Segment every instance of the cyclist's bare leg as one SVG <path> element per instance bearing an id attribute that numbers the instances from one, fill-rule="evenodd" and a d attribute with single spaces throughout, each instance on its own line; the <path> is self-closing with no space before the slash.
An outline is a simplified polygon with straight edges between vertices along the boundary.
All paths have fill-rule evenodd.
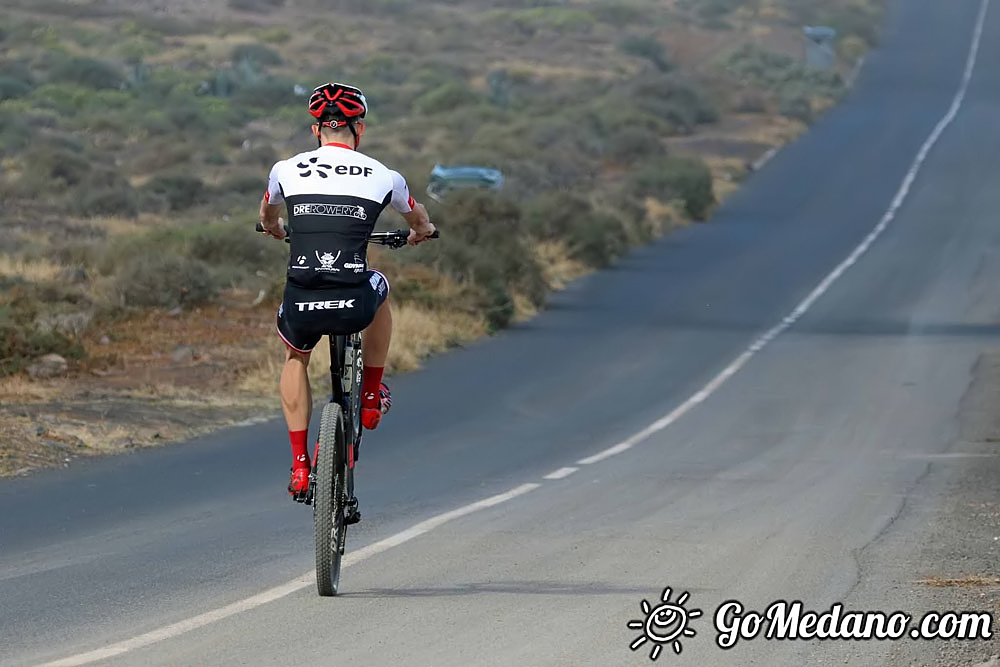
<path id="1" fill-rule="evenodd" d="M 386 364 L 392 332 L 392 316 L 388 297 L 378 309 L 372 323 L 363 331 L 363 350 L 365 366 L 382 367 Z"/>
<path id="2" fill-rule="evenodd" d="M 299 353 L 286 347 L 286 361 L 281 375 L 280 386 L 282 405 L 289 431 L 307 430 L 311 418 L 312 406 L 311 388 L 309 383 L 307 370 L 310 355 Z"/>
<path id="3" fill-rule="evenodd" d="M 312 400 L 307 369 L 310 356 L 287 348 L 286 361 L 281 375 L 280 386 L 282 405 L 288 428 L 293 460 L 291 477 L 288 489 L 295 499 L 302 500 L 308 487 L 308 477 L 311 466 L 308 450 L 308 427 L 311 416 Z"/>

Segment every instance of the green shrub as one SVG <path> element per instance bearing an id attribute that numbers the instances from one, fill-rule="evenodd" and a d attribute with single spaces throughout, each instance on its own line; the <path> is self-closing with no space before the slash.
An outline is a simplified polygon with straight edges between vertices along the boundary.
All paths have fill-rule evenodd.
<path id="1" fill-rule="evenodd" d="M 616 0 L 610 0 L 591 5 L 590 10 L 600 23 L 609 24 L 619 28 L 634 24 L 644 23 L 648 25 L 648 18 L 647 13 L 632 5 L 625 4 Z"/>
<path id="2" fill-rule="evenodd" d="M 207 200 L 208 190 L 202 180 L 197 176 L 191 173 L 182 171 L 156 175 L 142 189 L 147 201 L 154 206 L 158 206 L 170 211 L 180 211 Z"/>
<path id="3" fill-rule="evenodd" d="M 177 227 L 162 228 L 148 233 L 114 239 L 93 263 L 102 275 L 121 275 L 131 257 L 148 257 L 158 254 L 194 260 L 205 264 L 210 284 L 230 284 L 257 280 L 256 271 L 281 271 L 287 256 L 287 246 L 254 232 L 252 223 L 245 221 L 237 223 L 196 224 Z"/>
<path id="4" fill-rule="evenodd" d="M 238 63 L 242 61 L 247 61 L 264 66 L 275 66 L 280 65 L 284 62 L 277 51 L 263 44 L 251 43 L 238 45 L 233 49 L 231 58 L 233 62 Z"/>
<path id="5" fill-rule="evenodd" d="M 368 58 L 361 64 L 359 75 L 362 79 L 368 80 L 374 83 L 385 83 L 393 85 L 399 85 L 407 81 L 409 77 L 407 65 L 398 58 L 385 53 L 379 53 Z"/>
<path id="6" fill-rule="evenodd" d="M 120 304 L 127 307 L 169 307 L 197 305 L 210 301 L 217 294 L 218 288 L 213 279 L 211 267 L 203 261 L 158 250 L 127 258 L 115 277 L 113 291 Z"/>
<path id="7" fill-rule="evenodd" d="M 112 63 L 87 57 L 72 57 L 64 60 L 55 66 L 50 73 L 50 78 L 55 81 L 67 82 L 95 89 L 114 89 L 121 88 L 125 83 L 125 78 L 120 68 Z"/>
<path id="8" fill-rule="evenodd" d="M 29 189 L 30 193 L 50 192 L 68 188 L 82 183 L 91 171 L 91 162 L 83 152 L 72 149 L 71 145 L 53 141 L 39 143 L 24 154 L 25 169 L 20 179 Z"/>
<path id="9" fill-rule="evenodd" d="M 629 211 L 622 215 L 612 215 L 608 212 L 595 210 L 591 203 L 581 195 L 565 191 L 542 193 L 533 198 L 525 205 L 524 216 L 526 227 L 533 236 L 548 239 L 557 239 L 566 243 L 571 257 L 595 268 L 602 268 L 607 266 L 621 255 L 628 247 L 630 234 L 626 228 L 627 218 L 632 214 L 634 225 L 643 213 Z"/>
<path id="10" fill-rule="evenodd" d="M 35 358 L 47 354 L 54 353 L 70 359 L 80 359 L 86 355 L 82 344 L 55 330 L 41 331 L 31 325 L 18 325 L 5 319 L 3 315 L 4 308 L 0 306 L 0 377 L 16 373 L 28 367 Z"/>
<path id="11" fill-rule="evenodd" d="M 30 94 L 33 88 L 28 82 L 15 78 L 4 76 L 0 78 L 0 101 L 24 97 Z"/>
<path id="12" fill-rule="evenodd" d="M 428 91 L 416 99 L 413 104 L 414 109 L 419 112 L 425 114 L 441 113 L 465 106 L 478 103 L 480 98 L 462 82 L 450 81 Z"/>
<path id="13" fill-rule="evenodd" d="M 294 92 L 294 83 L 283 77 L 269 76 L 253 83 L 242 86 L 233 97 L 233 102 L 237 105 L 259 109 L 265 111 L 272 111 L 283 106 L 295 104 L 299 101 Z"/>
<path id="14" fill-rule="evenodd" d="M 628 236 L 621 219 L 604 212 L 592 212 L 579 216 L 575 221 L 569 241 L 569 249 L 572 257 L 581 261 L 592 267 L 601 268 L 608 266 L 625 252 L 628 246 Z"/>
<path id="15" fill-rule="evenodd" d="M 734 110 L 740 113 L 763 113 L 767 111 L 768 107 L 768 101 L 765 95 L 758 91 L 750 90 L 746 90 L 739 94 L 734 105 Z"/>
<path id="16" fill-rule="evenodd" d="M 637 109 L 665 120 L 685 133 L 691 132 L 697 125 L 715 122 L 719 116 L 717 109 L 710 99 L 697 87 L 695 83 L 674 75 L 640 76 L 630 84 L 631 96 Z"/>
<path id="17" fill-rule="evenodd" d="M 718 22 L 745 3 L 745 0 L 698 0 L 694 7 L 699 18 L 706 22 Z"/>
<path id="18" fill-rule="evenodd" d="M 544 192 L 532 198 L 525 204 L 523 215 L 526 230 L 534 236 L 546 239 L 562 238 L 571 233 L 579 217 L 588 215 L 593 211 L 590 202 L 580 194 L 574 192 L 557 190 Z"/>
<path id="19" fill-rule="evenodd" d="M 87 216 L 104 215 L 117 215 L 131 218 L 137 216 L 139 209 L 139 199 L 135 191 L 126 183 L 120 185 L 87 189 L 78 199 L 80 212 Z"/>
<path id="20" fill-rule="evenodd" d="M 241 11 L 251 12 L 255 13 L 268 14 L 285 5 L 285 0 L 227 0 L 228 7 Z"/>
<path id="21" fill-rule="evenodd" d="M 144 37 L 136 36 L 128 39 L 116 45 L 116 52 L 121 59 L 126 63 L 134 66 L 142 62 L 146 57 L 155 55 L 162 50 L 161 45 L 150 39 Z"/>
<path id="22" fill-rule="evenodd" d="M 641 160 L 666 156 L 667 150 L 663 141 L 659 135 L 647 129 L 640 127 L 626 126 L 618 134 L 612 135 L 606 153 L 607 157 L 621 164 L 627 164 Z"/>
<path id="23" fill-rule="evenodd" d="M 292 38 L 292 34 L 288 29 L 281 26 L 277 26 L 263 29 L 257 33 L 261 41 L 273 44 L 284 44 L 289 42 Z M 271 3 L 272 5 L 277 3 Z"/>
<path id="24" fill-rule="evenodd" d="M 12 154 L 19 151 L 29 144 L 37 130 L 37 126 L 29 121 L 23 114 L 17 114 L 4 111 L 0 113 L 0 154 Z"/>
<path id="25" fill-rule="evenodd" d="M 628 35 L 619 44 L 619 48 L 626 54 L 645 59 L 650 62 L 658 69 L 665 72 L 671 70 L 673 66 L 668 57 L 662 43 L 652 35 Z"/>
<path id="26" fill-rule="evenodd" d="M 36 324 L 37 317 L 50 308 L 58 308 L 64 305 L 78 309 L 87 305 L 80 292 L 60 285 L 29 283 L 21 280 L 0 277 L 0 377 L 20 371 L 39 356 L 50 353 L 56 353 L 71 359 L 78 359 L 84 357 L 84 349 L 79 342 L 53 329 L 40 329 Z"/>
<path id="27" fill-rule="evenodd" d="M 801 94 L 789 94 L 783 96 L 779 102 L 778 111 L 782 115 L 808 124 L 812 122 L 814 117 L 812 107 L 809 98 Z"/>
<path id="28" fill-rule="evenodd" d="M 240 172 L 227 177 L 221 182 L 216 191 L 223 193 L 254 194 L 261 195 L 264 189 L 266 178 L 266 174 L 258 173 Z"/>
<path id="29" fill-rule="evenodd" d="M 499 329 L 509 323 L 508 301 L 512 304 L 512 293 L 521 293 L 538 306 L 544 302 L 546 291 L 544 277 L 530 246 L 531 239 L 527 232 L 518 206 L 510 200 L 489 192 L 469 189 L 457 192 L 450 196 L 446 205 L 434 211 L 433 216 L 448 233 L 448 243 L 428 244 L 427 260 L 458 281 L 476 289 L 491 325 Z"/>
<path id="30" fill-rule="evenodd" d="M 283 259 L 287 257 L 287 246 L 261 234 L 254 233 L 252 224 L 231 224 L 198 225 L 183 229 L 175 238 L 174 242 L 178 252 L 214 267 L 224 267 L 231 278 L 237 269 L 249 275 L 258 270 L 283 269 L 285 265 Z"/>
<path id="31" fill-rule="evenodd" d="M 597 21 L 593 14 L 585 10 L 573 8 L 552 6 L 510 11 L 508 15 L 515 26 L 524 34 L 533 35 L 540 30 L 547 30 L 562 34 L 577 33 L 587 33 L 596 25 Z"/>
<path id="32" fill-rule="evenodd" d="M 630 186 L 635 195 L 641 197 L 652 197 L 662 200 L 679 199 L 683 200 L 686 213 L 695 220 L 704 220 L 715 201 L 712 174 L 701 159 L 686 157 L 667 157 L 649 161 L 638 166 L 630 176 Z"/>
<path id="33" fill-rule="evenodd" d="M 725 69 L 745 83 L 770 90 L 782 95 L 798 94 L 835 97 L 843 91 L 844 83 L 837 72 L 807 68 L 803 63 L 790 56 L 747 44 L 731 52 L 721 61 Z"/>
<path id="34" fill-rule="evenodd" d="M 859 38 L 869 47 L 877 46 L 879 39 L 879 28 L 881 24 L 883 9 L 880 3 L 867 3 L 853 2 L 843 6 L 832 8 L 826 11 L 821 15 L 820 22 L 835 29 L 839 38 L 853 36 Z"/>

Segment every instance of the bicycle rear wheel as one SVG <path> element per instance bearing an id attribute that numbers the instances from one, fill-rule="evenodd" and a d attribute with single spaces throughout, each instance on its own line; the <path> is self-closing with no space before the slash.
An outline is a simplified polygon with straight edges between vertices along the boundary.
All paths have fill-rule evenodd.
<path id="1" fill-rule="evenodd" d="M 320 596 L 334 596 L 338 592 L 342 556 L 346 535 L 345 513 L 347 458 L 343 415 L 341 405 L 330 402 L 323 409 L 319 438 L 319 450 L 315 464 L 316 474 L 316 487 L 314 499 L 314 511 L 317 590 Z"/>

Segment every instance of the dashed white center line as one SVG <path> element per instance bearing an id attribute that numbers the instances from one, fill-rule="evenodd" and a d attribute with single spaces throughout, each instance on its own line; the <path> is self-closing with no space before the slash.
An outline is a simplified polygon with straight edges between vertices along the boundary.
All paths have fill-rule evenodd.
<path id="1" fill-rule="evenodd" d="M 576 467 L 563 467 L 548 474 L 544 476 L 544 479 L 549 480 L 556 480 L 564 478 L 570 475 L 580 469 Z"/>

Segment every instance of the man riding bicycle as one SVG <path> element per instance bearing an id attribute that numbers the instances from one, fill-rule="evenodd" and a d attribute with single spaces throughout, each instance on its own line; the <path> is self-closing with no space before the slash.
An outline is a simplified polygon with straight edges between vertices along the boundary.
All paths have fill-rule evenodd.
<path id="1" fill-rule="evenodd" d="M 411 229 L 407 243 L 417 245 L 435 233 L 424 206 L 414 201 L 402 175 L 356 150 L 365 131 L 366 99 L 360 89 L 339 83 L 328 83 L 316 88 L 309 100 L 309 113 L 317 120 L 311 127 L 320 147 L 276 163 L 270 171 L 269 182 L 260 206 L 260 220 L 264 231 L 279 240 L 287 235 L 279 214 L 283 203 L 293 232 L 283 300 L 277 312 L 277 329 L 288 350 L 280 382 L 282 405 L 289 432 L 293 461 L 288 492 L 295 498 L 303 497 L 308 489 L 311 466 L 307 445 L 307 432 L 312 410 L 312 399 L 308 376 L 309 355 L 323 335 L 363 332 L 364 371 L 361 396 L 361 425 L 374 430 L 391 404 L 389 390 L 382 381 L 392 330 L 388 281 L 382 273 L 367 266 L 367 241 L 382 210 L 389 204 L 402 215 Z"/>

